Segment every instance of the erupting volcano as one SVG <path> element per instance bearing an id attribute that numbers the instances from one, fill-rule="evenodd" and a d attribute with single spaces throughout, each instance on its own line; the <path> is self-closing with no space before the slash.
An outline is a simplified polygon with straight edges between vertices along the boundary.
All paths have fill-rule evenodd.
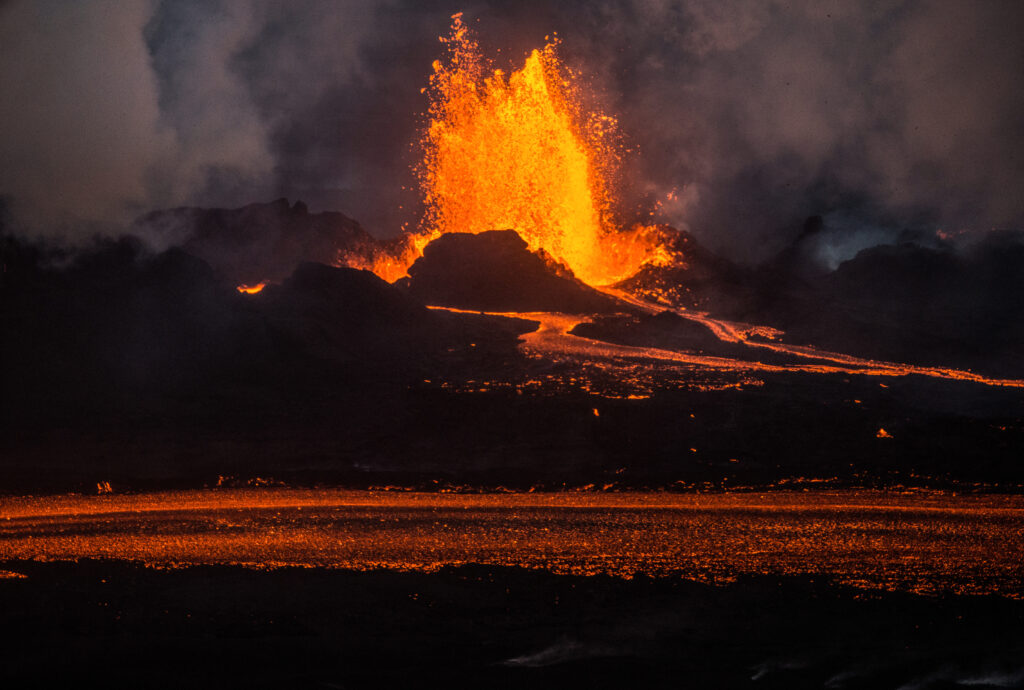
<path id="1" fill-rule="evenodd" d="M 430 93 L 429 121 L 422 140 L 424 157 L 417 170 L 426 209 L 420 232 L 407 236 L 398 255 L 379 256 L 371 265 L 374 272 L 389 281 L 400 278 L 430 240 L 448 232 L 477 233 L 498 229 L 515 229 L 533 250 L 542 250 L 571 269 L 578 278 L 592 285 L 609 284 L 632 275 L 643 263 L 663 263 L 667 257 L 654 228 L 639 226 L 623 231 L 614 222 L 612 191 L 620 150 L 614 117 L 584 110 L 577 76 L 558 60 L 556 39 L 530 54 L 521 68 L 508 74 L 491 66 L 458 14 L 454 15 L 450 36 L 439 39 L 449 47 L 447 62 L 435 61 L 429 87 L 423 91 Z"/>
<path id="2" fill-rule="evenodd" d="M 757 688 L 1024 688 L 1024 196 L 1021 47 L 1024 3 L 888 2 L 472 3 L 465 16 L 436 2 L 29 2 L 0 0 L 0 226 L 0 624 L 16 633 L 0 653 L 0 687 L 249 687 Z"/>

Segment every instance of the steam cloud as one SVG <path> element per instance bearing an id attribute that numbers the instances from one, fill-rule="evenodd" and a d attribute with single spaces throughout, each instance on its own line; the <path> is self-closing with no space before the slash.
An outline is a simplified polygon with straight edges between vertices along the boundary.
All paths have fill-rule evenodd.
<path id="1" fill-rule="evenodd" d="M 630 210 L 677 192 L 661 209 L 665 220 L 689 228 L 710 246 L 742 259 L 760 259 L 793 239 L 804 216 L 822 213 L 836 234 L 840 254 L 907 227 L 977 232 L 1024 226 L 1024 71 L 1024 10 L 1018 2 L 749 2 L 713 0 L 608 2 L 430 3 L 394 0 L 337 3 L 272 0 L 208 2 L 15 2 L 0 4 L 0 191 L 21 230 L 93 233 L 96 222 L 121 223 L 147 209 L 182 204 L 233 206 L 283 195 L 305 199 L 313 210 L 342 210 L 380 236 L 397 233 L 402 223 L 415 220 L 416 195 L 408 168 L 425 101 L 421 93 L 453 12 L 462 10 L 488 53 L 515 61 L 557 30 L 563 57 L 592 81 L 604 109 L 619 116 L 626 136 L 641 152 L 627 162 L 623 195 Z"/>

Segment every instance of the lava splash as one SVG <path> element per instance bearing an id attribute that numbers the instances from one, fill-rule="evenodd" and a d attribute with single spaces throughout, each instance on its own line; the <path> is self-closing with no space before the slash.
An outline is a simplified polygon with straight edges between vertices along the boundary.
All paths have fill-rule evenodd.
<path id="1" fill-rule="evenodd" d="M 429 87 L 429 122 L 422 139 L 424 158 L 417 170 L 426 210 L 421 233 L 408 236 L 397 255 L 379 257 L 371 268 L 388 281 L 402 276 L 430 240 L 448 232 L 477 233 L 497 229 L 515 229 L 534 251 L 542 250 L 570 268 L 577 277 L 592 285 L 609 284 L 633 274 L 643 263 L 664 261 L 663 251 L 655 229 L 641 226 L 622 232 L 612 220 L 612 185 L 619 156 L 617 121 L 608 115 L 584 112 L 576 75 L 564 67 L 557 56 L 557 40 L 531 53 L 521 68 L 510 73 L 491 68 L 459 15 L 455 14 L 450 35 L 440 40 L 448 46 L 447 61 L 435 60 Z"/>

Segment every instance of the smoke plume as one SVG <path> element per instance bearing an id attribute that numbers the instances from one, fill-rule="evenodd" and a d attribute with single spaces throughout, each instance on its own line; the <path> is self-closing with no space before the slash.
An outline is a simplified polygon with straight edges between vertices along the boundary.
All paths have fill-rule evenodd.
<path id="1" fill-rule="evenodd" d="M 970 234 L 1024 226 L 1024 71 L 1024 14 L 1019 3 L 885 0 L 867 3 L 697 0 L 608 2 L 445 3 L 386 0 L 338 3 L 272 0 L 80 3 L 13 1 L 0 6 L 0 189 L 21 230 L 93 233 L 97 223 L 122 223 L 148 209 L 186 204 L 232 206 L 282 196 L 304 199 L 313 211 L 340 210 L 382 237 L 417 219 L 417 195 L 410 169 L 426 103 L 421 93 L 453 12 L 461 10 L 497 67 L 510 68 L 556 31 L 562 41 L 561 55 L 589 81 L 597 105 L 618 116 L 629 146 L 622 182 L 623 217 L 631 221 L 660 201 L 661 219 L 688 228 L 709 246 L 740 259 L 762 259 L 794 239 L 806 215 L 823 215 L 837 247 L 851 248 L 894 238 L 907 228 Z"/>

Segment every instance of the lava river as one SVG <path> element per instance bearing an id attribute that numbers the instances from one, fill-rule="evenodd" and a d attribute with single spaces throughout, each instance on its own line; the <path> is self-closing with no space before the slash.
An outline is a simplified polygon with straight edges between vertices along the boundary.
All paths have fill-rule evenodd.
<path id="1" fill-rule="evenodd" d="M 469 563 L 537 568 L 565 574 L 673 575 L 720 584 L 750 574 L 818 575 L 852 586 L 893 591 L 991 593 L 1016 598 L 1024 597 L 1024 566 L 1018 556 L 1024 529 L 1024 499 L 1018 496 L 958 496 L 946 494 L 890 494 L 866 491 L 705 494 L 640 493 L 575 493 L 461 494 L 264 488 L 188 491 L 127 495 L 0 498 L 0 569 L 17 578 L 19 561 L 115 558 L 166 568 L 210 563 L 262 568 L 286 566 L 429 571 Z"/>
<path id="2" fill-rule="evenodd" d="M 641 383 L 636 371 L 658 369 L 664 381 L 674 380 L 683 385 L 694 380 L 693 373 L 699 371 L 712 374 L 699 379 L 701 388 L 729 388 L 744 383 L 756 383 L 756 374 L 773 373 L 842 374 L 881 377 L 901 377 L 913 375 L 1000 387 L 1023 388 L 1024 380 L 988 377 L 971 371 L 949 368 L 920 366 L 862 358 L 801 345 L 795 345 L 751 336 L 760 335 L 778 336 L 782 334 L 774 329 L 716 319 L 704 313 L 652 304 L 619 290 L 603 289 L 605 293 L 640 311 L 653 314 L 667 309 L 682 317 L 703 324 L 720 342 L 748 347 L 750 358 L 734 358 L 664 348 L 631 346 L 578 336 L 570 333 L 576 326 L 591 320 L 589 315 L 546 312 L 488 312 L 493 315 L 514 317 L 539 322 L 538 329 L 521 337 L 524 354 L 552 361 L 590 362 L 604 369 L 619 370 L 619 378 L 625 383 Z M 759 362 L 758 352 L 788 359 L 786 363 Z M 461 312 L 465 310 L 434 306 L 433 309 Z"/>

